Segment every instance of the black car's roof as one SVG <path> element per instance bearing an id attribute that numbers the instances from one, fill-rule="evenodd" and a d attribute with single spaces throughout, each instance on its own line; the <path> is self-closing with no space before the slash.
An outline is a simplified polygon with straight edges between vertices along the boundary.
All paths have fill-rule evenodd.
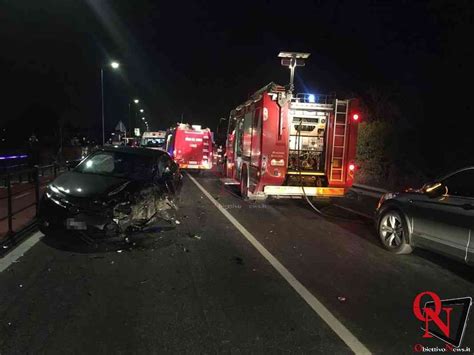
<path id="1" fill-rule="evenodd" d="M 163 155 L 169 155 L 166 151 L 155 149 L 137 147 L 117 146 L 116 147 L 112 146 L 107 146 L 99 149 L 99 151 L 112 152 L 120 152 L 130 154 L 134 154 L 143 156 L 158 157 L 162 156 Z"/>

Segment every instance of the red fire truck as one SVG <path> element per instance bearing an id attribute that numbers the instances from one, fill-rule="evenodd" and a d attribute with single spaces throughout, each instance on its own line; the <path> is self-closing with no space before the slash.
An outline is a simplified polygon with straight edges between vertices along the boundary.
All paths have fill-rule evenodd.
<path id="1" fill-rule="evenodd" d="M 343 196 L 345 190 L 351 186 L 354 178 L 357 131 L 357 123 L 360 118 L 357 100 L 341 100 L 331 96 L 318 96 L 306 94 L 291 95 L 283 86 L 271 83 L 258 91 L 247 101 L 232 111 L 229 119 L 224 166 L 225 175 L 224 184 L 239 184 L 243 198 L 264 199 L 268 196 L 296 198 L 304 196 L 312 197 Z"/>
<path id="2" fill-rule="evenodd" d="M 167 132 L 166 145 L 166 150 L 179 166 L 184 169 L 212 169 L 213 139 L 212 133 L 209 128 L 203 128 L 198 125 L 179 124 Z"/>

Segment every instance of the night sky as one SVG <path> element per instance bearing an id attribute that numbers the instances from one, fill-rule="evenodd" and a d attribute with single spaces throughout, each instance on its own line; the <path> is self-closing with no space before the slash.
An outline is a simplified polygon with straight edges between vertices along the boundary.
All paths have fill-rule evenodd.
<path id="1" fill-rule="evenodd" d="M 231 109 L 246 99 L 249 94 L 271 81 L 287 84 L 288 70 L 280 66 L 277 55 L 280 50 L 306 51 L 312 53 L 306 67 L 299 69 L 296 85 L 298 91 L 317 93 L 337 92 L 340 96 L 357 95 L 372 87 L 386 91 L 401 108 L 404 115 L 418 128 L 430 134 L 425 143 L 430 147 L 439 143 L 459 142 L 470 143 L 471 135 L 466 132 L 465 125 L 474 118 L 471 100 L 473 48 L 472 44 L 473 16 L 471 1 L 296 1 L 187 1 L 115 0 L 0 0 L 0 39 L 2 46 L 0 57 L 0 77 L 2 109 L 1 123 L 35 115 L 35 107 L 80 126 L 100 129 L 100 67 L 115 58 L 122 64 L 120 72 L 105 71 L 106 122 L 109 129 L 120 120 L 127 122 L 129 98 L 138 97 L 143 101 L 147 117 L 153 129 L 163 129 L 184 117 L 184 121 L 215 127 L 219 117 L 227 117 Z M 460 131 L 461 136 L 453 135 L 453 130 Z"/>

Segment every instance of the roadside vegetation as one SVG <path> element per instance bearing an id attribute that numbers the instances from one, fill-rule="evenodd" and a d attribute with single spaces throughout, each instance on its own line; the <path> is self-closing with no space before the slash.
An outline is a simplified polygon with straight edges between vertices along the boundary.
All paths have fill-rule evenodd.
<path id="1" fill-rule="evenodd" d="M 396 98 L 379 89 L 370 89 L 362 96 L 361 105 L 363 121 L 359 124 L 357 154 L 357 164 L 359 168 L 357 172 L 356 182 L 391 189 L 397 189 L 421 185 L 427 178 L 423 171 L 422 157 L 417 148 L 416 130 L 411 126 L 409 121 L 400 110 L 396 103 Z"/>

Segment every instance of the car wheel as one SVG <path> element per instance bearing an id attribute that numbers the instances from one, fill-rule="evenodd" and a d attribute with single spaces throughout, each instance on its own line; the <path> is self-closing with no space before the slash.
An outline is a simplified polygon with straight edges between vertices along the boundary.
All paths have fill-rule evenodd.
<path id="1" fill-rule="evenodd" d="M 383 213 L 379 220 L 378 227 L 378 234 L 384 248 L 395 254 L 407 254 L 411 253 L 413 249 L 407 241 L 408 233 L 408 227 L 406 222 L 402 215 L 397 210 L 389 209 Z"/>
<path id="2" fill-rule="evenodd" d="M 240 191 L 241 195 L 244 200 L 248 199 L 248 181 L 247 170 L 245 166 L 242 167 L 240 186 Z"/>

